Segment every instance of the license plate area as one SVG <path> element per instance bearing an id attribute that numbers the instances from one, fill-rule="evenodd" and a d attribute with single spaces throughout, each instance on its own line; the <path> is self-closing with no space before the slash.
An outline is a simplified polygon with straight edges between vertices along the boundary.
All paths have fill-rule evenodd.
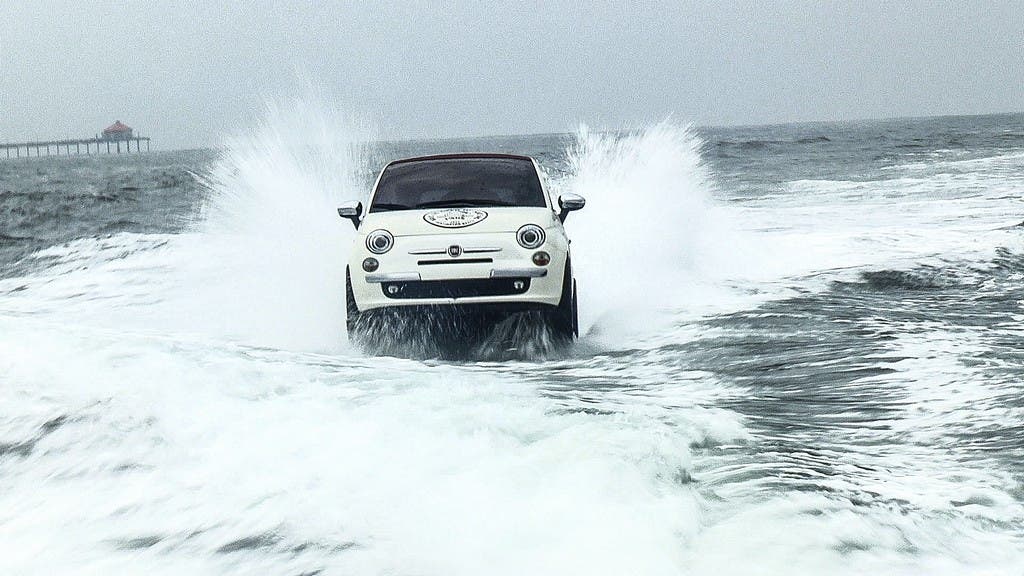
<path id="1" fill-rule="evenodd" d="M 488 278 L 482 279 L 440 280 L 395 282 L 385 282 L 380 285 L 384 296 L 393 299 L 451 299 L 478 297 L 516 295 L 526 293 L 530 286 L 530 278 Z"/>

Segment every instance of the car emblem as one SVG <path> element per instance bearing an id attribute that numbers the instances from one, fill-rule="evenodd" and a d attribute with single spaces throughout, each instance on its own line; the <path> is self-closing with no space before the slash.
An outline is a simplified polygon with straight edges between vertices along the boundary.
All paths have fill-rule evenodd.
<path id="1" fill-rule="evenodd" d="M 460 256 L 463 252 L 462 246 L 457 245 L 453 245 L 448 247 L 447 251 L 448 255 L 454 258 Z"/>
<path id="2" fill-rule="evenodd" d="M 458 228 L 470 226 L 483 220 L 488 216 L 487 212 L 480 210 L 461 208 L 454 208 L 435 211 L 427 213 L 423 217 L 425 221 L 433 225 L 444 228 Z"/>

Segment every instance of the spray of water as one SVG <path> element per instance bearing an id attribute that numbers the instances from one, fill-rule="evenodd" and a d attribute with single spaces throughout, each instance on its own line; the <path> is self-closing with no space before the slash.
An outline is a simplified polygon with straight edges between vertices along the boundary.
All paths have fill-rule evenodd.
<path id="1" fill-rule="evenodd" d="M 269 106 L 266 118 L 250 133 L 233 138 L 212 171 L 198 178 L 210 191 L 197 226 L 201 254 L 187 270 L 192 276 L 184 282 L 202 289 L 179 301 L 193 313 L 220 324 L 224 332 L 232 332 L 263 344 L 311 350 L 334 350 L 344 338 L 344 265 L 352 229 L 337 217 L 336 208 L 340 200 L 363 197 L 362 175 L 366 168 L 366 141 L 370 131 L 363 125 L 321 103 L 302 100 L 286 107 Z"/>
<path id="2" fill-rule="evenodd" d="M 128 326 L 193 333 L 283 349 L 338 352 L 344 348 L 344 266 L 353 231 L 334 211 L 341 200 L 365 197 L 367 177 L 380 168 L 369 145 L 372 130 L 314 97 L 268 107 L 265 118 L 252 129 L 229 140 L 211 169 L 196 176 L 209 194 L 189 233 L 146 240 L 127 235 L 55 248 L 53 278 L 41 280 L 31 293 L 35 297 L 46 296 L 66 314 L 86 313 L 120 329 Z M 569 218 L 567 226 L 574 241 L 574 268 L 580 284 L 581 333 L 590 341 L 619 341 L 630 333 L 656 334 L 680 312 L 720 298 L 714 282 L 735 267 L 737 235 L 727 227 L 711 199 L 713 179 L 700 154 L 701 140 L 685 127 L 667 121 L 639 131 L 600 135 L 581 128 L 567 151 L 568 170 L 556 180 L 556 189 L 574 191 L 589 199 L 586 210 Z M 484 357 L 547 356 L 558 352 L 542 329 L 525 330 L 518 318 L 484 339 L 480 352 Z M 408 350 L 413 356 L 434 356 L 432 340 Z M 91 286 L 86 300 L 75 298 L 85 280 Z M 85 266 L 90 271 L 71 276 L 66 272 Z M 391 353 L 404 355 L 399 345 Z"/>
<path id="3" fill-rule="evenodd" d="M 45 272 L 23 281 L 31 288 L 19 305 L 27 312 L 58 308 L 65 319 L 129 330 L 184 333 L 290 350 L 338 351 L 344 348 L 344 269 L 352 231 L 335 213 L 339 200 L 365 197 L 366 145 L 372 132 L 359 122 L 316 99 L 307 98 L 282 105 L 269 105 L 264 119 L 247 132 L 231 137 L 210 169 L 195 176 L 207 192 L 205 203 L 186 234 L 151 236 L 124 234 L 54 247 L 36 256 L 49 265 Z"/>
<path id="4" fill-rule="evenodd" d="M 568 218 L 567 229 L 573 238 L 574 268 L 580 281 L 581 309 L 581 329 L 620 337 L 628 332 L 657 330 L 671 317 L 663 311 L 684 308 L 696 300 L 704 300 L 710 285 L 734 266 L 728 254 L 737 238 L 712 202 L 714 183 L 711 172 L 701 157 L 702 140 L 688 127 L 666 121 L 641 130 L 624 133 L 595 133 L 581 127 L 568 153 L 569 174 L 558 183 L 559 188 L 583 195 L 588 201 L 586 211 Z"/>
<path id="5" fill-rule="evenodd" d="M 735 260 L 723 253 L 739 241 L 711 199 L 714 180 L 701 155 L 702 140 L 688 127 L 666 121 L 635 132 L 598 134 L 581 127 L 567 150 L 568 170 L 555 181 L 556 191 L 571 191 L 589 199 L 585 212 L 571 215 L 566 224 L 573 239 L 573 266 L 581 286 L 581 330 L 592 340 L 618 341 L 631 334 L 649 335 L 666 328 L 674 316 L 665 312 L 686 308 L 692 303 L 718 299 L 715 283 L 729 273 Z M 495 327 L 475 352 L 486 358 L 517 357 L 543 358 L 560 352 L 536 316 L 518 315 Z M 406 352 L 414 356 L 435 355 L 437 339 L 433 335 L 425 339 L 407 338 Z M 385 337 L 388 354 L 404 348 Z M 391 333 L 388 325 L 374 326 L 374 332 Z"/>

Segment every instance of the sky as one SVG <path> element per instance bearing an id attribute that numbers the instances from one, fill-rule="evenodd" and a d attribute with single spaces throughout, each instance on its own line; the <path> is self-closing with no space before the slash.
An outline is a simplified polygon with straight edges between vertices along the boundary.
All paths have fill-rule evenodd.
<path id="1" fill-rule="evenodd" d="M 154 149 L 214 146 L 258 121 L 268 103 L 307 98 L 312 89 L 331 105 L 368 119 L 382 138 L 414 138 L 566 132 L 584 123 L 595 129 L 629 128 L 669 118 L 704 126 L 1024 111 L 1024 2 L 1018 0 L 844 1 L 591 1 L 549 0 L 545 2 L 376 2 L 236 0 L 4 0 L 0 9 L 0 142 L 92 136 L 118 118 L 153 140 Z"/>

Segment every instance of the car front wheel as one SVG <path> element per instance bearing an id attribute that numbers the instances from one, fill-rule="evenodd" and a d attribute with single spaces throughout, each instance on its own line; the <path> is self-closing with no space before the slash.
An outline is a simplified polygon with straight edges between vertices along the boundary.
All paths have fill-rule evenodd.
<path id="1" fill-rule="evenodd" d="M 560 302 L 551 315 L 550 324 L 555 337 L 565 340 L 571 340 L 578 335 L 577 289 L 571 270 L 571 262 L 567 260 L 564 275 Z"/>
<path id="2" fill-rule="evenodd" d="M 351 339 L 355 336 L 355 332 L 358 325 L 359 317 L 359 311 L 356 304 L 352 287 L 350 274 L 348 268 L 346 268 L 346 327 L 349 338 Z"/>

